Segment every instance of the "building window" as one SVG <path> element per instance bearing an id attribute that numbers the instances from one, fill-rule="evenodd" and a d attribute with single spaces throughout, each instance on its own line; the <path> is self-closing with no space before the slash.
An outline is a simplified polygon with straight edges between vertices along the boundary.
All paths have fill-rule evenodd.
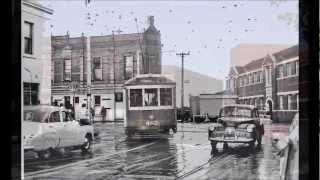
<path id="1" fill-rule="evenodd" d="M 283 70 L 283 65 L 279 65 L 278 68 L 278 78 L 282 78 L 283 77 L 283 73 L 284 69 Z"/>
<path id="2" fill-rule="evenodd" d="M 24 24 L 24 52 L 27 54 L 33 54 L 33 23 L 32 23 L 25 21 Z"/>
<path id="3" fill-rule="evenodd" d="M 99 96 L 94 96 L 94 100 L 95 106 L 100 106 L 101 104 L 101 97 Z"/>
<path id="4" fill-rule="evenodd" d="M 288 110 L 292 109 L 292 103 L 291 102 L 292 98 L 291 100 L 292 96 L 293 95 L 288 95 L 287 98 L 287 103 L 288 109 L 287 107 Z"/>
<path id="5" fill-rule="evenodd" d="M 263 82 L 263 72 L 261 71 L 259 72 L 260 76 L 260 82 Z"/>
<path id="6" fill-rule="evenodd" d="M 133 76 L 133 56 L 126 56 L 124 57 L 125 61 L 125 78 L 126 80 L 132 78 Z"/>
<path id="7" fill-rule="evenodd" d="M 297 62 L 295 62 L 297 61 L 291 63 L 291 75 L 296 75 L 297 73 L 297 64 L 296 66 Z"/>
<path id="8" fill-rule="evenodd" d="M 284 95 L 282 99 L 283 99 L 283 109 L 286 110 L 288 109 L 288 96 Z"/>
<path id="9" fill-rule="evenodd" d="M 279 104 L 278 102 L 279 106 L 279 109 L 282 110 L 283 108 L 283 96 L 280 95 L 279 98 Z"/>
<path id="10" fill-rule="evenodd" d="M 71 60 L 69 59 L 65 59 L 64 62 L 64 80 L 67 81 L 71 81 Z"/>
<path id="11" fill-rule="evenodd" d="M 283 64 L 283 77 L 285 77 L 289 75 L 288 72 L 288 64 Z"/>
<path id="12" fill-rule="evenodd" d="M 151 88 L 149 89 L 145 89 L 144 94 L 144 105 L 147 106 L 157 106 L 158 104 L 158 91 L 156 90 L 159 90 L 155 88 Z"/>
<path id="13" fill-rule="evenodd" d="M 160 88 L 160 105 L 163 106 L 171 106 L 172 104 L 172 88 Z"/>
<path id="14" fill-rule="evenodd" d="M 23 86 L 24 90 L 23 88 L 24 94 L 24 105 L 35 105 L 40 104 L 38 97 L 39 93 L 39 83 L 23 83 L 24 87 Z"/>
<path id="15" fill-rule="evenodd" d="M 101 57 L 93 57 L 93 62 L 94 76 L 94 80 L 97 81 L 103 80 L 102 79 L 102 62 Z"/>
<path id="16" fill-rule="evenodd" d="M 141 107 L 142 105 L 142 89 L 130 89 L 130 107 Z"/>
<path id="17" fill-rule="evenodd" d="M 297 103 L 299 102 L 297 102 L 298 94 L 294 94 L 294 95 L 289 96 L 291 97 L 291 109 L 293 110 L 297 110 L 298 108 L 297 109 L 298 105 Z"/>
<path id="18" fill-rule="evenodd" d="M 116 92 L 115 95 L 115 102 L 123 102 L 123 93 L 121 92 Z"/>

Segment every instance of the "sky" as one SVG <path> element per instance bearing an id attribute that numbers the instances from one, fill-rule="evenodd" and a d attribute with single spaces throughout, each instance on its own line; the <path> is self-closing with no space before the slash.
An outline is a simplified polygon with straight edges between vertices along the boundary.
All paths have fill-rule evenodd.
<path id="1" fill-rule="evenodd" d="M 68 30 L 71 37 L 80 36 L 82 32 L 86 35 L 110 35 L 113 30 L 121 30 L 122 34 L 142 32 L 143 28 L 147 28 L 146 20 L 149 15 L 154 16 L 156 29 L 160 30 L 161 35 L 162 49 L 162 65 L 170 65 L 181 66 L 181 57 L 176 55 L 177 53 L 190 51 L 190 55 L 185 57 L 185 68 L 203 74 L 219 79 L 224 80 L 229 70 L 230 60 L 230 50 L 234 47 L 242 43 L 275 44 L 287 44 L 294 45 L 298 44 L 298 31 L 294 24 L 294 18 L 298 13 L 298 0 L 281 0 L 281 3 L 276 5 L 271 2 L 273 0 L 262 0 L 258 1 L 250 0 L 232 1 L 228 0 L 196 1 L 125 1 L 93 0 L 86 6 L 83 0 L 70 0 L 66 1 L 60 0 L 51 1 L 47 0 L 41 0 L 42 4 L 54 10 L 54 12 L 49 22 L 51 26 L 48 30 L 54 35 L 65 35 Z M 138 18 L 138 29 L 136 25 L 135 18 Z"/>

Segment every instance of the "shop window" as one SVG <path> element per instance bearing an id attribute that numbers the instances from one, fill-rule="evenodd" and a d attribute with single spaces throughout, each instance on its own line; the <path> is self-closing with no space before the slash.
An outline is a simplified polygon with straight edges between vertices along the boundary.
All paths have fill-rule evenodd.
<path id="1" fill-rule="evenodd" d="M 171 106 L 172 104 L 172 88 L 160 88 L 160 105 L 163 106 Z"/>
<path id="2" fill-rule="evenodd" d="M 100 106 L 101 104 L 101 96 L 94 96 L 94 100 L 95 106 Z"/>
<path id="3" fill-rule="evenodd" d="M 144 105 L 147 106 L 157 106 L 158 104 L 158 95 L 157 90 L 159 90 L 155 88 L 151 88 L 149 89 L 145 89 L 144 94 Z"/>
<path id="4" fill-rule="evenodd" d="M 142 105 L 142 89 L 130 89 L 130 107 L 141 107 Z"/>
<path id="5" fill-rule="evenodd" d="M 25 21 L 24 24 L 24 52 L 27 54 L 33 54 L 33 23 Z"/>
<path id="6" fill-rule="evenodd" d="M 38 97 L 39 93 L 39 83 L 23 83 L 24 85 L 23 89 L 24 95 L 24 105 L 35 105 L 40 104 Z"/>
<path id="7" fill-rule="evenodd" d="M 123 93 L 121 92 L 116 92 L 115 95 L 115 102 L 123 102 Z"/>

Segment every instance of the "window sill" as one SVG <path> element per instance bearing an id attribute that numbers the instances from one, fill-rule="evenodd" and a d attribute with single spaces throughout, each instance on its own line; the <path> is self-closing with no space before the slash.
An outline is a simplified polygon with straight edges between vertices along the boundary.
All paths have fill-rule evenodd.
<path id="1" fill-rule="evenodd" d="M 23 58 L 33 59 L 36 59 L 36 57 L 32 54 L 25 54 L 24 53 Z"/>
<path id="2" fill-rule="evenodd" d="M 294 75 L 293 75 L 282 77 L 277 78 L 277 80 L 281 80 L 294 77 L 298 77 L 298 75 L 296 74 Z"/>
<path id="3" fill-rule="evenodd" d="M 242 86 L 238 86 L 240 87 L 244 87 L 256 85 L 263 84 L 265 82 L 258 82 L 256 83 L 250 84 Z"/>

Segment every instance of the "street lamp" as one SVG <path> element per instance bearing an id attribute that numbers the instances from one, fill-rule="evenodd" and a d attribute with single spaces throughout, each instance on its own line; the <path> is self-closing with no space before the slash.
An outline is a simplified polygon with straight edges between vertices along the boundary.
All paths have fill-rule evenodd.
<path id="1" fill-rule="evenodd" d="M 32 105 L 32 87 L 31 89 L 32 81 L 32 73 L 28 68 L 24 67 L 24 68 L 30 75 L 30 79 L 31 83 L 30 81 L 30 87 L 29 85 L 30 89 L 29 94 L 30 96 L 30 98 L 29 96 L 30 100 L 29 104 Z"/>

